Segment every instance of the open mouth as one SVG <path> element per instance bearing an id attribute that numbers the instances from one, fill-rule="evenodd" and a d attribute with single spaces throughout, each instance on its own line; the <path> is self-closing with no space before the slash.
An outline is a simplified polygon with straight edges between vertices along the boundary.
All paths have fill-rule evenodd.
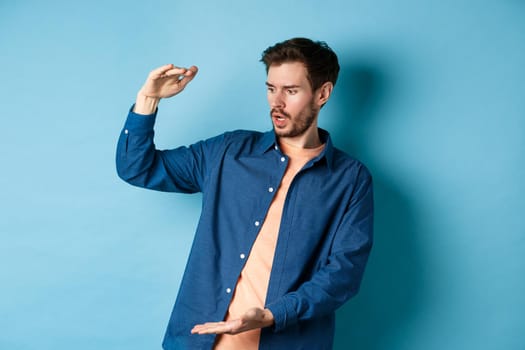
<path id="1" fill-rule="evenodd" d="M 271 116 L 274 124 L 276 128 L 281 128 L 285 127 L 287 123 L 287 119 L 289 119 L 289 117 L 283 113 L 282 112 L 272 111 Z"/>
<path id="2" fill-rule="evenodd" d="M 272 110 L 271 113 L 272 120 L 273 119 L 277 121 L 282 122 L 289 118 L 289 117 L 286 113 L 282 111 Z"/>

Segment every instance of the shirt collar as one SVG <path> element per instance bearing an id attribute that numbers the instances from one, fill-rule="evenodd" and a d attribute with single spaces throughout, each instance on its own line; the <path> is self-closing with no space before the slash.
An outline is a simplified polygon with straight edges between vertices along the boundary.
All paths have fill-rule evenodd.
<path id="1" fill-rule="evenodd" d="M 333 157 L 334 149 L 329 132 L 321 128 L 318 128 L 319 134 L 321 140 L 325 145 L 324 149 L 318 157 L 318 160 L 325 159 L 327 165 L 330 170 L 333 170 Z M 263 134 L 263 135 L 259 141 L 256 149 L 258 154 L 263 154 L 267 152 L 272 149 L 277 147 L 276 136 L 273 130 L 272 130 Z"/>

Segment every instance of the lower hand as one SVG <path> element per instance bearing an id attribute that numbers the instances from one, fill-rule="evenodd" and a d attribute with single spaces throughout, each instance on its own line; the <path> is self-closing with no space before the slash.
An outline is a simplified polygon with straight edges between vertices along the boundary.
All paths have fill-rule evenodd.
<path id="1" fill-rule="evenodd" d="M 236 334 L 250 330 L 260 328 L 268 327 L 274 324 L 274 317 L 270 310 L 258 308 L 251 308 L 244 314 L 240 318 L 228 321 L 214 322 L 208 322 L 203 324 L 195 325 L 191 332 L 193 334 Z"/>

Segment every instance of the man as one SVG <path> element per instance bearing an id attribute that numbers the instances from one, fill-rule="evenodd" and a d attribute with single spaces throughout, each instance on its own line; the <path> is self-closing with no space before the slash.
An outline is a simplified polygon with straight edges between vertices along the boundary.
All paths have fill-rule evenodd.
<path id="1" fill-rule="evenodd" d="M 273 130 L 269 132 L 233 131 L 189 146 L 162 151 L 154 149 L 153 128 L 159 100 L 179 94 L 197 74 L 197 67 L 181 68 L 168 64 L 152 71 L 140 91 L 120 136 L 117 149 L 117 169 L 120 177 L 131 184 L 155 190 L 189 193 L 203 192 L 202 214 L 163 344 L 164 349 L 331 349 L 333 343 L 335 310 L 357 293 L 372 243 L 373 201 L 371 176 L 364 166 L 333 146 L 328 133 L 317 126 L 319 111 L 330 97 L 339 72 L 338 56 L 324 43 L 296 37 L 264 50 L 262 59 L 267 69 L 267 93 Z"/>

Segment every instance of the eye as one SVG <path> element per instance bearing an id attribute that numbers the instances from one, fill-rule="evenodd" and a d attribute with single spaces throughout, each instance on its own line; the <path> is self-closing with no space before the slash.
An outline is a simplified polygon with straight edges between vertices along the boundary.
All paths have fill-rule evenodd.
<path id="1" fill-rule="evenodd" d="M 274 92 L 274 88 L 269 86 L 267 88 L 267 92 L 269 93 L 273 93 Z"/>
<path id="2" fill-rule="evenodd" d="M 288 89 L 287 92 L 289 95 L 295 95 L 297 92 L 297 90 L 293 89 Z"/>

